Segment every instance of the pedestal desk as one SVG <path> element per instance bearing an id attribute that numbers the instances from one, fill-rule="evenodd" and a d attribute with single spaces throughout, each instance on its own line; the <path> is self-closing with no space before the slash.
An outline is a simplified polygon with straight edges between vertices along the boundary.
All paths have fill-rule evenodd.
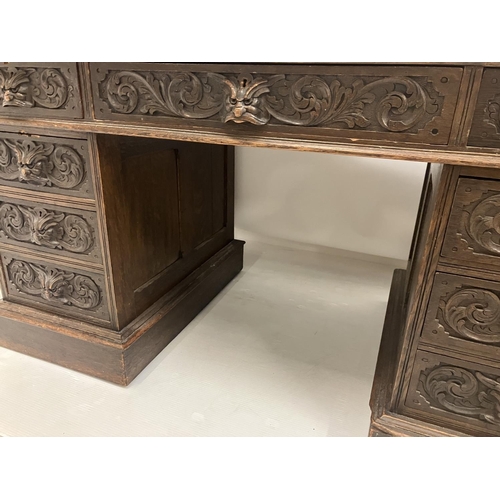
<path id="1" fill-rule="evenodd" d="M 194 64 L 136 63 L 1 63 L 0 68 L 0 256 L 1 264 L 0 345 L 126 386 L 242 268 L 243 243 L 233 239 L 234 145 L 242 145 L 423 161 L 428 165 L 407 268 L 394 274 L 371 399 L 371 436 L 452 436 L 500 434 L 500 100 L 500 64 Z"/>

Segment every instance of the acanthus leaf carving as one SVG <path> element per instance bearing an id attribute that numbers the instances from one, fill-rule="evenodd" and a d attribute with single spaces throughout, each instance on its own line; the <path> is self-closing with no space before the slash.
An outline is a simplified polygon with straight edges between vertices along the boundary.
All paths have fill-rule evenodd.
<path id="1" fill-rule="evenodd" d="M 500 343 L 500 298 L 492 292 L 488 290 L 472 288 L 463 288 L 440 300 L 439 307 L 446 325 L 445 330 L 452 329 L 451 333 L 455 333 L 464 338 L 488 344 Z"/>
<path id="2" fill-rule="evenodd" d="M 209 88 L 205 88 L 200 79 L 192 73 L 186 73 L 176 74 L 173 79 L 167 75 L 162 79 L 157 78 L 151 73 L 147 73 L 145 77 L 138 73 L 130 71 L 120 71 L 112 74 L 106 83 L 105 93 L 111 107 L 117 112 L 127 114 L 134 112 L 141 101 L 139 113 L 152 115 L 157 113 L 169 116 L 177 116 L 187 118 L 207 118 L 216 115 L 222 107 L 222 103 L 216 103 L 215 97 L 204 95 Z"/>
<path id="3" fill-rule="evenodd" d="M 500 94 L 497 94 L 491 98 L 488 102 L 485 111 L 485 115 L 486 115 L 484 119 L 486 123 L 490 124 L 494 127 L 497 134 L 500 134 Z"/>
<path id="4" fill-rule="evenodd" d="M 339 78 L 329 78 L 312 75 L 277 75 L 153 72 L 124 71 L 110 71 L 100 87 L 101 96 L 108 104 L 112 111 L 121 114 L 161 115 L 196 119 L 219 118 L 222 122 L 249 123 L 256 125 L 265 125 L 270 123 L 314 127 L 328 127 L 335 123 L 342 123 L 349 128 L 380 128 L 393 132 L 408 131 L 423 121 L 427 113 L 427 122 L 438 114 L 440 108 L 437 97 L 431 97 L 428 91 L 414 79 L 407 77 L 386 77 L 366 83 L 359 78 L 348 84 L 343 84 Z"/>
<path id="5" fill-rule="evenodd" d="M 459 415 L 475 418 L 496 425 L 500 425 L 500 378 L 495 379 L 477 371 L 472 372 L 466 369 L 454 366 L 442 365 L 437 367 L 426 370 L 421 373 L 418 390 L 427 403 L 435 407 L 443 409 Z"/>
<path id="6" fill-rule="evenodd" d="M 82 217 L 72 214 L 68 214 L 48 210 L 41 207 L 30 207 L 3 202 L 0 206 L 0 228 L 6 236 L 18 241 L 27 242 L 53 249 L 59 249 L 77 253 L 87 253 L 94 247 L 94 238 L 91 227 Z"/>
<path id="7" fill-rule="evenodd" d="M 18 290 L 32 296 L 39 296 L 46 302 L 75 307 L 87 310 L 95 309 L 101 303 L 102 297 L 98 286 L 90 277 L 58 269 L 54 267 L 38 265 L 19 260 L 13 260 L 7 267 L 9 279 Z"/>
<path id="8" fill-rule="evenodd" d="M 55 186 L 62 189 L 71 189 L 77 187 L 83 180 L 85 171 L 83 161 L 79 154 L 70 146 L 39 142 L 26 139 L 20 140 L 14 140 L 2 139 L 0 143 L 0 178 L 7 180 L 17 180 L 21 182 L 41 186 Z"/>
<path id="9" fill-rule="evenodd" d="M 485 251 L 496 255 L 500 255 L 500 194 L 488 195 L 477 204 L 470 214 L 465 210 L 465 226 L 467 231 L 474 241 Z"/>
<path id="10" fill-rule="evenodd" d="M 43 108 L 55 109 L 60 108 L 66 103 L 71 89 L 61 72 L 54 68 L 9 68 L 7 69 L 0 69 L 0 101 L 3 107 L 13 106 L 16 107 L 30 107 L 39 106 Z"/>

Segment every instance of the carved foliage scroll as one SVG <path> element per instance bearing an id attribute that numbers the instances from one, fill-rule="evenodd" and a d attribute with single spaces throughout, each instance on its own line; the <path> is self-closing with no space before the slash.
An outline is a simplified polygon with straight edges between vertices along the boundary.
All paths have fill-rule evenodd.
<path id="1" fill-rule="evenodd" d="M 459 179 L 456 191 L 442 252 L 442 256 L 454 259 L 466 260 L 471 264 L 481 264 L 482 269 L 485 265 L 500 269 L 500 181 L 476 179 L 463 177 Z"/>
<path id="2" fill-rule="evenodd" d="M 74 189 L 83 181 L 85 174 L 84 162 L 81 156 L 71 146 L 54 144 L 53 143 L 33 141 L 28 139 L 0 139 L 0 178 L 6 180 L 15 180 L 19 182 L 40 186 L 49 187 L 54 186 L 61 189 Z"/>
<path id="3" fill-rule="evenodd" d="M 62 270 L 49 266 L 37 265 L 20 260 L 12 260 L 7 267 L 8 278 L 18 291 L 34 296 L 38 296 L 46 302 L 66 306 L 71 306 L 79 309 L 92 310 L 101 304 L 102 298 L 101 292 L 98 286 L 90 277 Z"/>
<path id="4" fill-rule="evenodd" d="M 441 299 L 439 303 L 439 312 L 438 316 L 444 324 L 443 326 L 448 332 L 467 339 L 487 344 L 500 344 L 500 297 L 491 291 L 483 289 L 465 287 Z"/>
<path id="5" fill-rule="evenodd" d="M 43 247 L 58 249 L 81 254 L 87 254 L 94 246 L 94 236 L 91 226 L 80 216 L 46 209 L 38 206 L 32 207 L 9 203 L 0 203 L 0 229 L 6 237 L 22 242 L 28 242 Z"/>
<path id="6" fill-rule="evenodd" d="M 67 102 L 68 96 L 72 95 L 73 88 L 58 69 L 54 68 L 15 68 L 0 69 L 0 102 L 2 107 L 12 107 L 31 108 L 36 106 L 44 108 L 55 109 L 63 107 Z"/>
<path id="7" fill-rule="evenodd" d="M 99 97 L 106 103 L 113 113 L 123 114 L 158 115 L 196 119 L 215 119 L 223 122 L 248 123 L 255 125 L 280 124 L 310 127 L 341 127 L 400 132 L 422 127 L 440 113 L 443 99 L 425 79 L 417 80 L 409 77 L 363 78 L 346 78 L 327 76 L 277 74 L 273 75 L 200 73 L 188 73 L 111 70 L 99 85 Z"/>
<path id="8" fill-rule="evenodd" d="M 474 114 L 468 139 L 468 146 L 500 148 L 500 68 L 483 68 L 481 83 L 475 107 Z"/>
<path id="9" fill-rule="evenodd" d="M 500 194 L 494 194 L 488 193 L 477 205 L 470 214 L 466 211 L 464 215 L 466 219 L 466 225 L 467 231 L 474 241 L 484 250 L 493 254 L 500 255 Z"/>
<path id="10" fill-rule="evenodd" d="M 500 426 L 500 378 L 496 378 L 475 370 L 469 370 L 454 366 L 443 365 L 425 370 L 421 373 L 417 390 L 430 406 L 451 412 L 455 414 L 473 418 Z"/>
<path id="11" fill-rule="evenodd" d="M 485 112 L 485 117 L 484 121 L 488 124 L 492 125 L 494 127 L 497 134 L 500 134 L 500 93 L 492 97 L 488 102 Z"/>

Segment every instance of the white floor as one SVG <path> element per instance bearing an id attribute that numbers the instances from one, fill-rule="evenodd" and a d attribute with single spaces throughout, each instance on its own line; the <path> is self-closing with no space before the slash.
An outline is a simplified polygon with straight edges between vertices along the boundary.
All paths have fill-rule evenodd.
<path id="1" fill-rule="evenodd" d="M 51 364 L 0 348 L 0 435 L 9 436 L 367 436 L 369 424 L 369 398 L 392 273 L 392 265 L 249 242 L 245 248 L 245 270 L 125 389 Z"/>

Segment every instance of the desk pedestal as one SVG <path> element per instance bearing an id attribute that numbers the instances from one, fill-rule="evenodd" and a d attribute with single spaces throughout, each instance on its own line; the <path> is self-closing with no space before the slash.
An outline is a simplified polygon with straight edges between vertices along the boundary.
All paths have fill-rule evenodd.
<path id="1" fill-rule="evenodd" d="M 233 147 L 149 139 L 88 134 L 57 134 L 47 131 L 47 135 L 30 135 L 0 132 L 3 174 L 0 178 L 0 279 L 3 299 L 0 303 L 0 345 L 122 385 L 127 385 L 204 307 L 242 268 L 244 243 L 233 240 L 234 160 Z"/>
<path id="2" fill-rule="evenodd" d="M 427 173 L 407 271 L 397 270 L 394 275 L 371 400 L 372 416 L 371 435 L 427 435 L 431 436 L 450 435 L 500 436 L 500 227 L 497 222 L 500 216 L 500 176 L 496 170 L 453 166 L 429 165 Z"/>

